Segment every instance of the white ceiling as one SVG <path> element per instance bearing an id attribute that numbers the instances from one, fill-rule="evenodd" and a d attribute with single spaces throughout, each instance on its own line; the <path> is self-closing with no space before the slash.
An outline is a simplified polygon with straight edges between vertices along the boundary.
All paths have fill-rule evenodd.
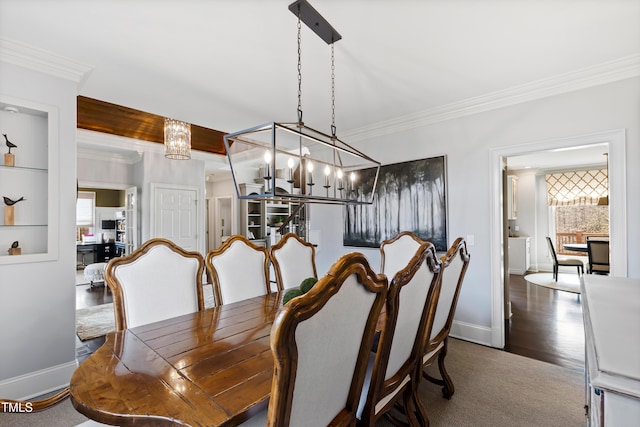
<path id="1" fill-rule="evenodd" d="M 377 125 L 548 79 L 640 54 L 640 0 L 311 0 L 312 4 L 344 38 L 335 44 L 336 70 L 336 123 L 339 135 L 373 128 Z M 86 64 L 92 68 L 78 94 L 228 132 L 235 131 L 269 121 L 297 121 L 296 18 L 286 7 L 294 0 L 0 0 L 0 38 L 16 41 Z M 302 104 L 305 124 L 328 133 L 330 128 L 330 48 L 303 24 L 302 39 Z"/>

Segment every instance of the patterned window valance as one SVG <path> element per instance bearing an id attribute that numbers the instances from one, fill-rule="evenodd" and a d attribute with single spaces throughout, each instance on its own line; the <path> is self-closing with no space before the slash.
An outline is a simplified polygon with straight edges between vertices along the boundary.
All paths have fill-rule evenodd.
<path id="1" fill-rule="evenodd" d="M 554 206 L 579 205 L 597 205 L 601 198 L 608 197 L 608 180 L 607 169 L 598 169 L 596 170 L 590 170 L 547 174 L 546 178 L 548 193 L 548 206 Z"/>

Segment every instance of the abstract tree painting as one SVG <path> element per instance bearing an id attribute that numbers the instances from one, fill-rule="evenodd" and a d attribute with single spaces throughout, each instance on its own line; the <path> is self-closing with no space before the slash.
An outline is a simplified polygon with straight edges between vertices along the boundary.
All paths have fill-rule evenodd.
<path id="1" fill-rule="evenodd" d="M 436 157 L 382 166 L 379 175 L 372 205 L 346 205 L 344 213 L 344 223 L 343 242 L 345 246 L 378 247 L 383 240 L 391 239 L 401 231 L 412 231 L 422 239 L 433 243 L 437 251 L 447 251 L 446 158 L 446 156 Z M 375 179 L 375 169 L 367 169 L 358 172 L 358 180 L 366 181 Z M 358 199 L 363 201 L 367 194 L 358 194 Z"/>

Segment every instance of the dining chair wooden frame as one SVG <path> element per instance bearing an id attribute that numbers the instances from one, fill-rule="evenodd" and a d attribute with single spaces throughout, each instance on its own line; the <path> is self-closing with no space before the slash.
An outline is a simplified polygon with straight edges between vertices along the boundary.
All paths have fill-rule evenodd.
<path id="1" fill-rule="evenodd" d="M 403 231 L 392 238 L 384 241 L 380 244 L 381 264 L 380 272 L 385 274 L 390 281 L 396 273 L 407 265 L 407 261 L 411 258 L 404 256 L 397 257 L 392 248 L 403 243 L 412 254 L 425 242 L 412 232 L 408 231 Z M 391 267 L 394 271 L 388 271 Z"/>
<path id="2" fill-rule="evenodd" d="M 610 255 L 609 240 L 591 240 L 587 239 L 587 251 L 588 257 L 587 274 L 609 274 L 610 270 L 610 261 L 609 257 Z"/>
<path id="3" fill-rule="evenodd" d="M 281 240 L 270 248 L 269 252 L 272 265 L 275 273 L 278 290 L 282 290 L 299 286 L 302 281 L 309 277 L 317 278 L 317 273 L 315 261 L 315 248 L 313 244 L 305 241 L 294 233 L 288 233 L 283 236 Z M 291 245 L 298 246 L 299 250 L 296 253 L 301 249 L 307 251 L 311 267 L 305 274 L 300 272 L 302 266 L 298 264 L 292 267 L 287 266 L 283 259 L 279 259 L 279 254 L 285 254 L 292 247 Z M 303 255 L 307 260 L 307 254 Z"/>
<path id="4" fill-rule="evenodd" d="M 396 273 L 390 284 L 385 309 L 385 319 L 371 371 L 370 381 L 366 396 L 363 392 L 358 425 L 367 426 L 375 426 L 377 420 L 388 413 L 397 403 L 402 403 L 403 412 L 410 426 L 428 426 L 428 420 L 425 409 L 418 396 L 418 389 L 422 375 L 422 361 L 427 338 L 430 334 L 440 292 L 441 280 L 441 261 L 437 258 L 434 245 L 429 242 L 422 242 L 407 265 Z M 408 302 L 417 302 L 423 307 L 416 324 L 410 317 L 416 313 Z M 395 372 L 389 373 L 391 358 L 395 359 L 393 366 Z M 397 418 L 389 416 L 390 420 L 396 424 L 401 422 Z M 411 342 L 410 348 L 405 348 L 407 338 Z M 402 299 L 406 307 L 402 306 Z"/>
<path id="5" fill-rule="evenodd" d="M 280 310 L 273 324 L 271 335 L 271 347 L 274 358 L 274 374 L 268 412 L 268 426 L 282 427 L 303 425 L 307 426 L 322 425 L 346 426 L 355 424 L 357 410 L 365 378 L 370 351 L 376 331 L 376 325 L 387 296 L 387 279 L 382 275 L 377 275 L 370 267 L 365 256 L 359 253 L 351 253 L 341 257 L 308 293 L 293 299 Z M 350 373 L 344 375 L 334 372 L 319 371 L 315 373 L 315 377 L 336 377 L 341 388 L 329 388 L 305 379 L 304 369 L 316 370 L 319 360 Z M 337 406 L 329 408 L 318 407 L 317 414 L 308 414 L 305 409 L 293 408 L 296 387 L 305 387 L 307 393 L 298 398 L 310 406 L 321 406 L 320 399 L 311 395 L 326 396 Z M 307 326 L 308 320 L 315 316 L 324 316 L 316 319 L 316 326 Z M 307 335 L 316 343 L 310 345 L 300 340 Z M 311 352 L 318 362 L 313 363 L 308 360 Z M 315 418 L 318 413 L 327 418 L 321 421 Z M 303 356 L 298 353 L 301 347 L 305 352 Z M 354 343 L 353 347 L 348 350 L 349 343 Z M 326 325 L 331 322 L 335 328 Z M 356 313 L 351 321 L 352 312 Z"/>
<path id="6" fill-rule="evenodd" d="M 107 265 L 105 272 L 105 280 L 112 292 L 115 317 L 116 330 L 120 331 L 137 325 L 128 320 L 131 313 L 127 314 L 127 286 L 132 286 L 122 282 L 118 272 L 119 269 L 126 269 L 157 255 L 155 251 L 159 248 L 164 248 L 180 257 L 190 260 L 195 260 L 197 264 L 195 276 L 193 281 L 196 303 L 191 312 L 204 310 L 204 299 L 202 281 L 205 265 L 202 255 L 198 252 L 187 251 L 168 239 L 160 238 L 152 238 L 144 243 L 132 253 L 125 256 L 113 258 Z M 188 313 L 187 307 L 190 303 L 184 299 L 188 297 L 182 288 L 176 288 L 175 297 L 172 302 L 184 300 L 185 304 L 178 308 L 175 304 L 171 304 L 172 308 L 170 317 Z M 153 275 L 158 271 L 148 271 L 150 285 L 148 287 L 150 292 L 154 292 L 154 280 Z M 161 320 L 161 316 L 157 316 L 153 321 Z"/>
<path id="7" fill-rule="evenodd" d="M 560 259 L 558 258 L 551 238 L 547 236 L 546 238 L 548 245 L 549 251 L 552 256 L 553 268 L 553 278 L 557 283 L 558 276 L 559 266 L 563 266 L 576 267 L 578 275 L 584 274 L 584 265 L 581 260 L 575 259 Z"/>
<path id="8" fill-rule="evenodd" d="M 464 239 L 460 236 L 454 242 L 445 255 L 441 258 L 442 264 L 442 284 L 434 321 L 423 359 L 423 377 L 432 383 L 443 386 L 442 393 L 446 399 L 450 399 L 455 391 L 454 384 L 445 367 L 445 360 L 447 353 L 449 336 L 461 288 L 470 260 L 470 256 Z M 441 380 L 428 374 L 424 368 L 431 365 L 437 358 Z"/>
<path id="9" fill-rule="evenodd" d="M 266 248 L 258 246 L 253 243 L 248 239 L 240 235 L 234 235 L 225 240 L 219 248 L 209 251 L 205 258 L 205 263 L 208 271 L 213 283 L 213 288 L 214 304 L 218 306 L 225 303 L 224 298 L 223 284 L 218 270 L 215 265 L 215 258 L 223 256 L 229 251 L 233 249 L 234 245 L 238 243 L 243 245 L 254 252 L 262 255 L 263 259 L 261 272 L 263 276 L 264 288 L 264 294 L 269 294 L 271 291 L 269 280 L 269 255 Z M 238 274 L 242 274 L 242 270 L 238 270 Z M 242 286 L 242 282 L 234 285 Z M 239 259 L 239 264 L 243 261 Z M 238 268 L 242 268 L 241 264 Z"/>

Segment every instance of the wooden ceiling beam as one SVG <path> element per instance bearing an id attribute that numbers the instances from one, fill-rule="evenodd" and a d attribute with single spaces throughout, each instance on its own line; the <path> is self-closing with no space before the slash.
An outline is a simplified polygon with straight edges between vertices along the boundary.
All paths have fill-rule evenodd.
<path id="1" fill-rule="evenodd" d="M 82 96 L 77 96 L 77 128 L 100 132 L 142 140 L 157 143 L 164 144 L 164 117 L 134 109 Z M 191 129 L 191 138 L 192 150 L 196 150 L 221 155 L 226 155 L 223 138 L 226 133 L 192 124 Z"/>

